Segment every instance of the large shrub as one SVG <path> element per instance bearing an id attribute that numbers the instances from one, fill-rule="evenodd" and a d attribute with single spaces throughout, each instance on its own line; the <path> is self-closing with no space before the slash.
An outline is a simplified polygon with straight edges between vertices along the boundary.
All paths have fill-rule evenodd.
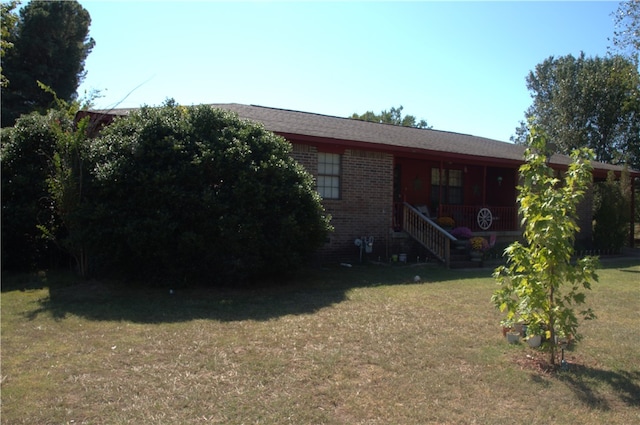
<path id="1" fill-rule="evenodd" d="M 56 266 L 64 256 L 55 244 L 53 239 L 45 237 L 42 230 L 54 228 L 58 219 L 53 201 L 49 193 L 49 180 L 52 164 L 61 134 L 60 129 L 72 130 L 74 124 L 63 112 L 52 110 L 45 115 L 34 113 L 22 116 L 13 128 L 6 128 L 2 130 L 1 164 L 2 168 L 2 269 L 31 270 L 36 268 Z"/>
<path id="2" fill-rule="evenodd" d="M 159 108 L 144 107 L 125 118 L 118 119 L 93 142 L 91 150 L 94 182 L 91 196 L 94 200 L 85 224 L 86 234 L 91 235 L 92 256 L 104 271 L 121 272 L 128 276 L 167 280 L 204 280 L 216 284 L 292 270 L 304 262 L 326 239 L 330 227 L 310 175 L 289 156 L 290 144 L 257 124 L 240 119 L 234 114 L 206 106 L 182 107 L 170 102 Z"/>
<path id="3" fill-rule="evenodd" d="M 630 189 L 629 171 L 625 170 L 623 174 L 623 179 L 619 182 L 615 180 L 614 174 L 610 172 L 606 181 L 596 185 L 594 208 L 594 245 L 599 249 L 618 251 L 624 246 L 628 239 L 630 215 L 630 207 L 629 203 L 631 187 Z M 625 188 L 629 194 L 625 195 Z"/>

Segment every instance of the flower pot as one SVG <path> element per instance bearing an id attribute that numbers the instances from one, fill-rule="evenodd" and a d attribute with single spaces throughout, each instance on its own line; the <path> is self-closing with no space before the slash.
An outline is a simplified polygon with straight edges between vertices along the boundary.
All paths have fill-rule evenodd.
<path id="1" fill-rule="evenodd" d="M 519 333 L 512 332 L 508 332 L 506 335 L 507 341 L 509 344 L 515 344 L 519 342 L 520 337 Z"/>
<path id="2" fill-rule="evenodd" d="M 470 257 L 471 261 L 479 262 L 482 261 L 483 255 L 483 253 L 479 251 L 471 251 L 470 253 Z"/>
<path id="3" fill-rule="evenodd" d="M 530 347 L 535 348 L 540 346 L 541 344 L 542 339 L 541 335 L 535 335 L 527 339 L 527 342 Z"/>

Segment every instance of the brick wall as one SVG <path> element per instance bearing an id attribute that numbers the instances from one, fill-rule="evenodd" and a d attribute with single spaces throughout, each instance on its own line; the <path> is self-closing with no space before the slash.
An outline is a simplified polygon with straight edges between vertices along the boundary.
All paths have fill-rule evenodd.
<path id="1" fill-rule="evenodd" d="M 322 202 L 326 210 L 331 215 L 334 231 L 325 245 L 318 253 L 318 261 L 323 263 L 344 262 L 355 262 L 359 260 L 360 250 L 353 242 L 357 238 L 374 236 L 373 253 L 362 256 L 371 260 L 386 260 L 389 254 L 387 250 L 392 216 L 393 188 L 393 155 L 378 152 L 346 149 L 342 155 L 341 199 L 337 200 L 326 199 Z M 314 177 L 317 172 L 317 147 L 294 143 L 292 157 L 302 164 Z"/>

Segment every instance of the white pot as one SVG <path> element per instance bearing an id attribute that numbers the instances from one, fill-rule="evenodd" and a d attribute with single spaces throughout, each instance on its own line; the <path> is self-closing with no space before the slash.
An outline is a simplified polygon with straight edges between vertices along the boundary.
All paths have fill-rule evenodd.
<path id="1" fill-rule="evenodd" d="M 535 348 L 541 345 L 541 335 L 536 335 L 527 339 L 527 342 L 530 347 Z"/>
<path id="2" fill-rule="evenodd" d="M 506 334 L 507 342 L 511 344 L 515 344 L 519 342 L 520 335 L 517 333 L 511 332 L 509 332 Z"/>

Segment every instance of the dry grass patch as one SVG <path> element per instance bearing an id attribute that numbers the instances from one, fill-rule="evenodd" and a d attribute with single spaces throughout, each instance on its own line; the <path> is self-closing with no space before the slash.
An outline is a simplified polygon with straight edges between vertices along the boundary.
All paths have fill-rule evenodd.
<path id="1" fill-rule="evenodd" d="M 636 312 L 640 298 L 640 263 L 624 262 L 601 271 L 601 281 L 589 295 L 600 319 L 582 325 L 586 338 L 575 353 L 572 371 L 551 376 L 514 360 L 535 352 L 523 346 L 508 346 L 500 335 L 499 316 L 489 301 L 495 286 L 488 269 L 477 271 L 448 271 L 431 267 L 397 267 L 373 266 L 314 271 L 280 288 L 237 293 L 208 290 L 179 290 L 172 296 L 165 290 L 131 290 L 112 283 L 78 282 L 67 276 L 4 277 L 2 299 L 2 421 L 7 424 L 125 424 L 129 423 L 324 424 L 527 423 L 625 424 L 640 421 L 640 320 Z M 411 282 L 415 273 L 424 277 L 420 283 Z"/>

